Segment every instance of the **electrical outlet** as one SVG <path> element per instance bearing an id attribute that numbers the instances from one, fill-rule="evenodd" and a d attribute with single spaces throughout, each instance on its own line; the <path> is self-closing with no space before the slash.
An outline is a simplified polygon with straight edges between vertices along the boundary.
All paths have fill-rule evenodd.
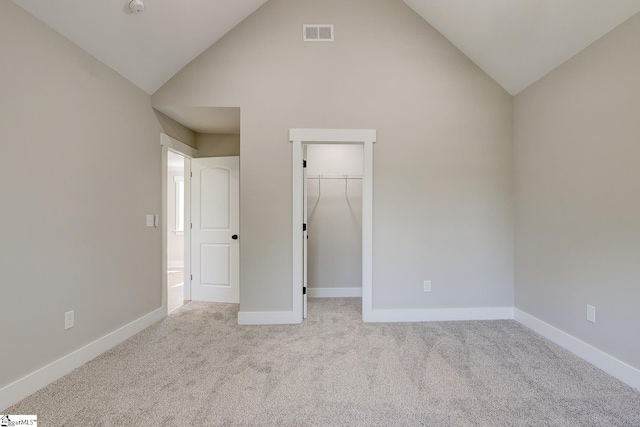
<path id="1" fill-rule="evenodd" d="M 74 310 L 73 310 L 65 313 L 65 330 L 69 329 L 73 327 L 74 327 Z"/>
<path id="2" fill-rule="evenodd" d="M 587 321 L 594 323 L 596 323 L 596 310 L 594 306 L 588 305 L 587 306 Z"/>
<path id="3" fill-rule="evenodd" d="M 423 285 L 424 292 L 431 292 L 432 288 L 431 280 L 424 280 Z"/>

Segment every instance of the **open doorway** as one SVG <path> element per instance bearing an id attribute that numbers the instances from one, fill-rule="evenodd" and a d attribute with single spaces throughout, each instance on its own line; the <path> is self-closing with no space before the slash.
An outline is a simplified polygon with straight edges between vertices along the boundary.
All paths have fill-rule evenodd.
<path id="1" fill-rule="evenodd" d="M 185 203 L 186 199 L 185 190 L 185 158 L 181 155 L 169 150 L 167 155 L 166 212 L 167 260 L 167 311 L 170 313 L 185 304 L 185 251 Z"/>
<path id="2" fill-rule="evenodd" d="M 307 223 L 309 201 L 305 194 L 308 173 L 305 158 L 310 145 L 319 144 L 359 145 L 362 149 L 362 157 L 361 201 L 362 211 L 361 244 L 362 256 L 361 261 L 362 317 L 364 321 L 371 321 L 373 306 L 373 288 L 372 283 L 373 261 L 373 145 L 376 140 L 376 129 L 290 129 L 289 138 L 292 144 L 292 232 L 293 242 L 292 296 L 293 304 L 291 314 L 292 323 L 301 323 L 307 312 L 307 281 L 308 277 L 307 260 L 308 256 Z"/>
<path id="3" fill-rule="evenodd" d="M 198 146 L 207 154 L 214 157 L 201 157 L 198 150 L 184 144 L 165 134 L 161 134 L 162 156 L 162 246 L 163 250 L 162 275 L 162 306 L 170 313 L 190 301 L 202 301 L 239 303 L 239 156 L 218 156 L 224 150 L 239 154 L 239 135 L 197 134 L 205 140 Z M 232 295 L 211 295 L 211 290 L 230 291 Z M 231 140 L 231 144 L 218 144 L 220 138 Z"/>
<path id="4" fill-rule="evenodd" d="M 189 301 L 239 302 L 239 251 L 240 237 L 238 219 L 240 132 L 240 109 L 236 107 L 177 107 L 161 109 L 157 115 L 164 120 L 171 118 L 193 132 L 194 139 L 188 145 L 164 133 L 159 136 L 162 149 L 162 286 L 162 305 L 169 313 Z M 232 289 L 233 297 L 214 295 L 207 291 Z M 233 160 L 233 166 L 210 164 L 217 161 L 224 162 L 225 158 L 229 161 Z M 196 205 L 196 212 L 192 212 L 192 205 Z M 192 198 L 193 186 L 197 189 Z"/>
<path id="5" fill-rule="evenodd" d="M 310 299 L 308 304 L 313 305 L 313 298 L 326 298 L 339 297 L 362 298 L 362 189 L 363 167 L 363 146 L 359 144 L 308 144 L 306 148 L 306 156 L 307 174 L 306 178 L 307 218 L 307 294 Z"/>

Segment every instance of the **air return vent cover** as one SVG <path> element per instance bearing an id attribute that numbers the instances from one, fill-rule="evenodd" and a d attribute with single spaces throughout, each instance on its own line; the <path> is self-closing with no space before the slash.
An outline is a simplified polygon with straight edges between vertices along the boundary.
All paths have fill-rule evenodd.
<path id="1" fill-rule="evenodd" d="M 319 24 L 304 24 L 303 27 L 303 41 L 334 41 L 334 29 L 333 25 Z"/>

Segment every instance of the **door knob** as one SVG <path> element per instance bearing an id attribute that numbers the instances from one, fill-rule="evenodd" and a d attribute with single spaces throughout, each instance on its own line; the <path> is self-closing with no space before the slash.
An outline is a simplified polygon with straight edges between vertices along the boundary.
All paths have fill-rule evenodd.
<path id="1" fill-rule="evenodd" d="M 233 240 L 238 240 L 238 235 L 236 234 L 235 233 L 232 237 Z"/>

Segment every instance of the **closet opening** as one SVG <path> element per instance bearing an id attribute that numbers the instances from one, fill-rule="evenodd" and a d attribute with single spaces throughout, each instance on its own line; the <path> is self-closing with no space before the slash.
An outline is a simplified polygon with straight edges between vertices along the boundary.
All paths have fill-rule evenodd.
<path id="1" fill-rule="evenodd" d="M 376 129 L 289 129 L 289 139 L 292 144 L 292 246 L 293 263 L 292 276 L 292 321 L 301 322 L 307 315 L 307 305 L 310 292 L 317 296 L 332 296 L 361 297 L 362 321 L 371 321 L 373 306 L 372 273 L 373 269 L 373 145 L 376 139 Z M 357 256 L 358 245 L 354 244 L 356 251 L 345 256 L 340 245 L 346 241 L 353 243 L 354 236 L 360 236 L 359 275 L 342 263 L 330 266 L 331 260 L 336 258 L 335 253 L 343 253 L 347 260 Z M 327 237 L 321 230 L 325 228 L 331 229 L 332 220 L 319 222 L 323 217 L 340 218 L 331 215 L 341 211 L 346 221 L 338 221 L 340 229 L 351 226 L 342 236 L 332 230 Z M 329 145 L 345 146 L 344 157 L 335 158 L 338 148 L 314 149 Z M 309 214 L 313 216 L 314 226 L 322 235 L 320 239 L 315 238 L 308 223 Z M 357 153 L 360 162 L 348 160 Z M 310 254 L 313 271 L 309 271 L 308 262 Z M 322 199 L 331 193 L 330 203 Z M 339 204 L 335 198 L 339 191 L 341 199 Z M 310 171 L 311 161 L 317 164 Z M 309 240 L 314 240 L 309 251 Z"/>
<path id="2" fill-rule="evenodd" d="M 307 209 L 307 294 L 310 299 L 309 305 L 313 306 L 313 298 L 332 298 L 339 297 L 362 298 L 362 192 L 363 170 L 363 146 L 359 144 L 305 144 L 306 158 L 306 175 L 305 190 Z"/>

